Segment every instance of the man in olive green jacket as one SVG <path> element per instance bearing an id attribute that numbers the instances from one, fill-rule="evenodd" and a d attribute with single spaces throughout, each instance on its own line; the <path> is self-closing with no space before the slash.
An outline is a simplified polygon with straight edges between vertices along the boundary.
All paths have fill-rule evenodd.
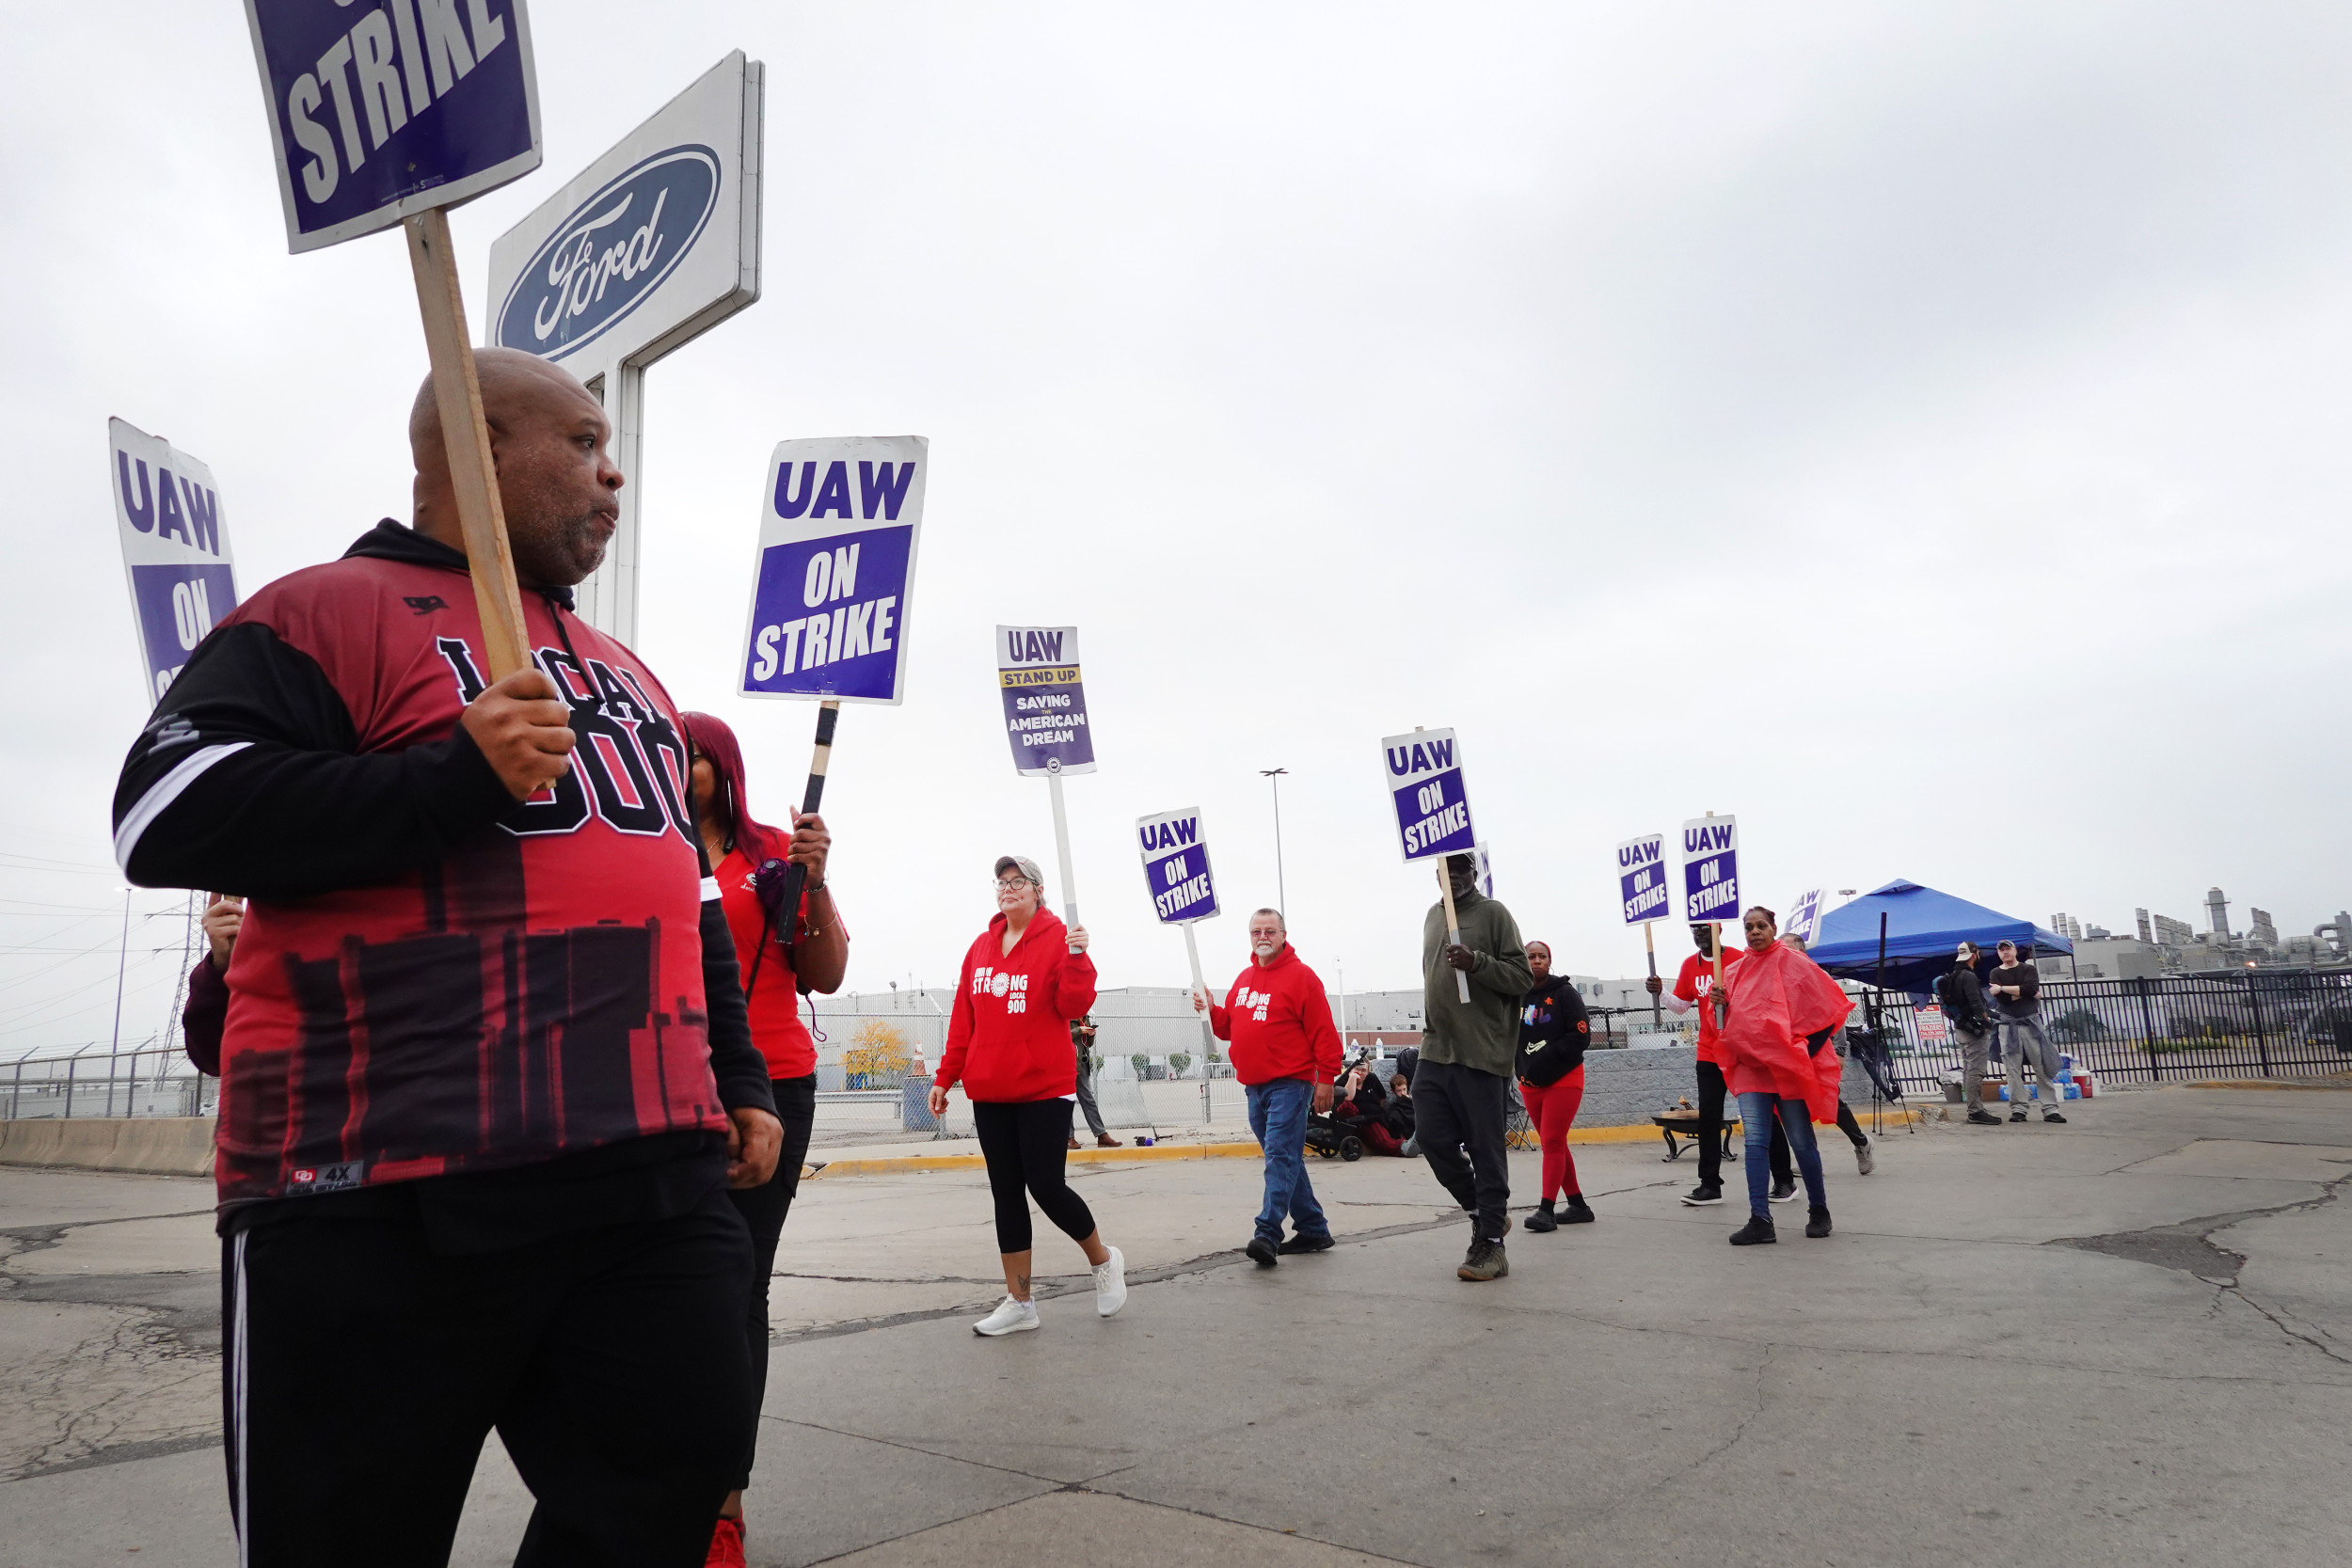
<path id="1" fill-rule="evenodd" d="M 1438 1180 L 1474 1219 L 1472 1243 L 1456 1276 L 1469 1281 L 1489 1280 L 1508 1273 L 1502 1240 L 1509 1227 L 1505 1124 L 1520 1002 L 1534 981 L 1517 924 L 1504 905 L 1479 894 L 1474 857 L 1457 853 L 1446 858 L 1461 941 L 1449 943 L 1444 903 L 1434 903 L 1423 924 L 1424 1031 L 1413 1084 L 1418 1146 Z M 1467 977 L 1470 1002 L 1461 1001 L 1456 974 Z"/>

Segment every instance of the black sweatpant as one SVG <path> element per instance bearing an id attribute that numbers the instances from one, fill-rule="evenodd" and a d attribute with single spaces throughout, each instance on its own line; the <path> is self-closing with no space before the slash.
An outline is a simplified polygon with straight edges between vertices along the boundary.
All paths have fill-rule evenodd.
<path id="1" fill-rule="evenodd" d="M 504 1251 L 452 1256 L 434 1253 L 415 1217 L 288 1218 L 224 1239 L 225 1394 L 230 1495 L 249 1568 L 430 1568 L 446 1563 L 479 1453 L 494 1428 L 537 1502 L 515 1561 L 518 1568 L 697 1568 L 705 1560 L 717 1510 L 741 1460 L 755 1414 L 742 1329 L 750 1248 L 742 1219 L 716 1186 L 675 1218 L 586 1228 Z"/>
<path id="2" fill-rule="evenodd" d="M 1726 1082 L 1719 1064 L 1700 1060 L 1696 1065 L 1699 1100 L 1697 1127 L 1699 1142 L 1699 1184 L 1720 1187 Z M 1795 1180 L 1789 1147 L 1785 1133 L 1775 1120 L 1770 1145 L 1770 1166 L 1776 1183 L 1793 1186 Z"/>
<path id="3" fill-rule="evenodd" d="M 752 1248 L 751 1287 L 747 1328 L 755 1416 L 764 1400 L 771 1338 L 769 1314 L 771 1279 L 782 1229 L 794 1198 L 812 1134 L 817 1077 L 813 1073 L 797 1078 L 771 1081 L 783 1131 L 782 1148 L 774 1177 L 761 1187 L 730 1191 L 728 1195 L 749 1229 Z M 756 1420 L 754 1429 L 734 1490 L 747 1489 L 755 1454 Z"/>
<path id="4" fill-rule="evenodd" d="M 1029 1102 L 974 1102 L 976 1128 L 990 1181 L 1000 1253 L 1009 1254 L 1032 1250 L 1032 1231 L 1026 1198 L 1033 1197 L 1050 1221 L 1073 1239 L 1081 1242 L 1097 1228 L 1089 1209 L 1065 1180 L 1065 1159 L 1072 1122 L 1072 1102 L 1055 1099 Z"/>
<path id="5" fill-rule="evenodd" d="M 1412 1082 L 1417 1145 L 1438 1180 L 1465 1210 L 1474 1212 L 1477 1235 L 1490 1241 L 1502 1241 L 1507 1221 L 1508 1182 L 1505 1132 L 1509 1080 L 1458 1064 L 1433 1062 L 1423 1055 Z"/>

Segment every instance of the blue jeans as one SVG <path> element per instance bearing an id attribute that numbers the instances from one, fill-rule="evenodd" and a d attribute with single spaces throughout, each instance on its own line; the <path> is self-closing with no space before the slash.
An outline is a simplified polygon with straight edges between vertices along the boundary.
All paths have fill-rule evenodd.
<path id="1" fill-rule="evenodd" d="M 1746 1157 L 1744 1163 L 1753 1214 L 1770 1219 L 1767 1159 L 1775 1119 L 1783 1130 L 1804 1182 L 1811 1208 L 1827 1209 L 1822 1164 L 1806 1101 L 1754 1091 L 1738 1095 Z"/>
<path id="2" fill-rule="evenodd" d="M 1295 1236 L 1319 1239 L 1329 1236 L 1328 1223 L 1315 1197 L 1305 1166 L 1305 1132 L 1314 1086 L 1304 1080 L 1287 1079 L 1246 1086 L 1249 1126 L 1263 1148 L 1264 1197 L 1255 1228 L 1257 1237 L 1279 1243 L 1286 1214 Z"/>

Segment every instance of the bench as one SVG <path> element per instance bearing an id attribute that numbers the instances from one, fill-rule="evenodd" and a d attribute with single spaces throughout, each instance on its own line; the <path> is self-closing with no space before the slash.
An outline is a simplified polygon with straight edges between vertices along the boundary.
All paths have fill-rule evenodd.
<path id="1" fill-rule="evenodd" d="M 1699 1117 L 1697 1111 L 1677 1109 L 1655 1114 L 1651 1118 L 1661 1129 L 1668 1152 L 1661 1163 L 1676 1161 L 1685 1149 L 1676 1142 L 1679 1134 L 1687 1147 L 1694 1147 L 1699 1140 L 1696 1131 Z M 1736 1164 L 1739 1157 L 1733 1147 L 1733 1135 L 1741 1129 L 1741 1122 L 1736 1117 L 1726 1117 L 1723 1125 L 1721 1148 L 1722 1159 Z"/>

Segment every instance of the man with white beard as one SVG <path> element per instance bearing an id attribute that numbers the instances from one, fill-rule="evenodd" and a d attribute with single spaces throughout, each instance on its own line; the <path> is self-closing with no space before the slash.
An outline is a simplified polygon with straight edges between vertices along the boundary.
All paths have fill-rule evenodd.
<path id="1" fill-rule="evenodd" d="M 1207 1011 L 1216 1037 L 1231 1041 L 1235 1074 L 1247 1088 L 1249 1123 L 1264 1152 L 1264 1201 L 1246 1253 L 1263 1268 L 1277 1265 L 1279 1254 L 1325 1251 L 1333 1245 L 1327 1219 L 1315 1199 L 1303 1160 L 1310 1102 L 1316 1116 L 1330 1112 L 1342 1047 L 1322 982 L 1290 947 L 1281 912 L 1269 908 L 1254 911 L 1248 926 L 1253 960 L 1233 984 L 1222 1007 L 1196 992 L 1195 1009 Z M 1292 1238 L 1282 1239 L 1284 1216 L 1292 1223 Z"/>

